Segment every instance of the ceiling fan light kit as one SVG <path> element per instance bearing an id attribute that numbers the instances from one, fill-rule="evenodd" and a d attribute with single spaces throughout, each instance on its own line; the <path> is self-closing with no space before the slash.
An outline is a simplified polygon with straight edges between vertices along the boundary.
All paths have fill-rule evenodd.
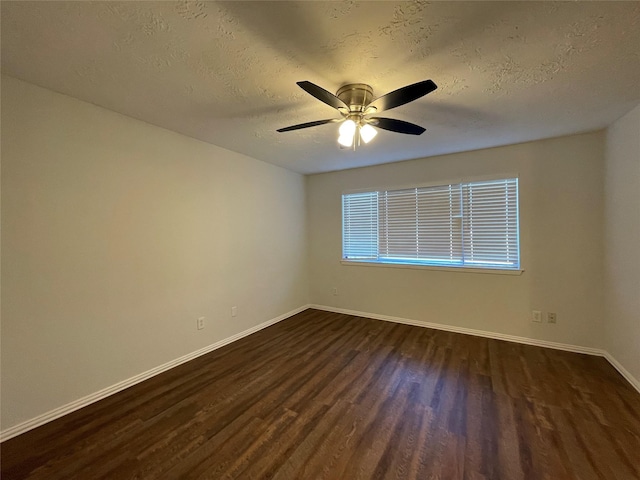
<path id="1" fill-rule="evenodd" d="M 356 132 L 357 126 L 354 120 L 350 119 L 345 120 L 339 128 L 339 134 L 338 143 L 345 147 L 350 147 L 353 145 L 354 137 Z"/>
<path id="2" fill-rule="evenodd" d="M 282 132 L 312 127 L 329 123 L 340 123 L 338 142 L 341 148 L 356 148 L 361 142 L 368 143 L 378 134 L 375 127 L 399 133 L 414 135 L 420 135 L 426 130 L 422 127 L 408 122 L 395 119 L 369 116 L 381 111 L 392 109 L 415 100 L 433 91 L 438 87 L 432 80 L 425 80 L 399 89 L 374 99 L 372 87 L 366 84 L 348 84 L 341 87 L 335 95 L 320 87 L 308 81 L 296 82 L 300 87 L 308 93 L 324 103 L 336 109 L 341 114 L 343 118 L 321 120 L 299 124 L 276 130 Z"/>
<path id="3" fill-rule="evenodd" d="M 370 142 L 377 134 L 377 131 L 370 124 L 366 124 L 360 127 L 360 137 L 364 142 L 365 144 Z"/>

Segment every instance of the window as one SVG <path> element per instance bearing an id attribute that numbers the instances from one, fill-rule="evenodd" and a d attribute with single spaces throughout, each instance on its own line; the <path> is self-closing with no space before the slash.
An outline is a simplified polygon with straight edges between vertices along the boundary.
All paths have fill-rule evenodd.
<path id="1" fill-rule="evenodd" d="M 343 194 L 343 261 L 439 266 L 519 270 L 518 178 L 504 179 L 402 189 Z"/>

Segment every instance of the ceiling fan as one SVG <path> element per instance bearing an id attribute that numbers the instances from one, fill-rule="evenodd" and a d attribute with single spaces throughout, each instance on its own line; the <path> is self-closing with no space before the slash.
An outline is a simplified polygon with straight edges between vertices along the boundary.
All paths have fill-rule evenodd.
<path id="1" fill-rule="evenodd" d="M 278 132 L 284 132 L 312 127 L 330 123 L 340 123 L 338 143 L 343 147 L 354 147 L 362 140 L 365 144 L 372 140 L 377 134 L 375 127 L 390 131 L 412 135 L 420 135 L 426 130 L 422 127 L 405 121 L 382 117 L 372 117 L 371 115 L 400 106 L 415 100 L 435 90 L 438 86 L 431 80 L 426 80 L 403 87 L 380 97 L 373 99 L 373 89 L 367 84 L 348 84 L 341 87 L 335 95 L 324 89 L 308 81 L 297 82 L 298 86 L 317 99 L 338 110 L 342 118 L 319 120 L 295 125 L 279 129 Z"/>

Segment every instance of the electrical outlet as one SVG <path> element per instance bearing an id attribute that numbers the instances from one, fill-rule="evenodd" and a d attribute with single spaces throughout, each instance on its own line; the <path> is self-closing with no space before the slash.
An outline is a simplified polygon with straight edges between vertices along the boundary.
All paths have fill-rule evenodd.
<path id="1" fill-rule="evenodd" d="M 532 310 L 532 321 L 537 323 L 541 323 L 542 321 L 542 313 L 543 312 L 534 310 L 533 312 Z"/>
<path id="2" fill-rule="evenodd" d="M 339 295 L 338 294 L 338 289 L 337 287 L 333 287 L 332 290 L 332 294 L 335 296 Z"/>
<path id="3" fill-rule="evenodd" d="M 197 320 L 197 329 L 199 330 L 204 329 L 205 325 L 205 317 L 199 317 Z"/>
<path id="4" fill-rule="evenodd" d="M 236 317 L 237 315 L 237 306 L 232 306 L 231 309 L 231 315 L 232 317 Z"/>
<path id="5" fill-rule="evenodd" d="M 557 322 L 557 314 L 553 312 L 548 312 L 547 315 L 547 323 L 552 324 L 556 324 Z"/>

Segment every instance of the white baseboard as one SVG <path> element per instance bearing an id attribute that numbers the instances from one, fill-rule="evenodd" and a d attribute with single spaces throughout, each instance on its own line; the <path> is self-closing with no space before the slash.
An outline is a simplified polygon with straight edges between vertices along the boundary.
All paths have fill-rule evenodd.
<path id="1" fill-rule="evenodd" d="M 599 349 L 536 339 L 468 328 L 415 320 L 392 316 L 350 310 L 319 305 L 310 305 L 310 308 L 351 315 L 404 324 L 470 335 L 502 340 L 523 344 L 538 346 L 579 353 L 594 355 L 604 355 L 603 351 Z"/>
<path id="2" fill-rule="evenodd" d="M 578 353 L 593 355 L 598 356 L 603 356 L 640 394 L 640 382 L 629 372 L 610 354 L 606 351 L 602 349 L 535 339 L 487 331 L 414 320 L 405 318 L 339 308 L 321 305 L 312 304 L 307 307 L 332 312 L 369 318 L 403 324 L 477 336 L 507 341 L 517 343 L 543 347 Z"/>
<path id="3" fill-rule="evenodd" d="M 74 401 L 16 425 L 0 432 L 0 442 L 7 440 L 89 405 L 177 366 L 229 344 L 288 318 L 309 308 L 308 304 L 298 308 L 217 342 L 134 376 Z"/>
<path id="4" fill-rule="evenodd" d="M 640 381 L 637 379 L 608 352 L 604 351 L 604 356 L 609 362 L 640 394 Z"/>

